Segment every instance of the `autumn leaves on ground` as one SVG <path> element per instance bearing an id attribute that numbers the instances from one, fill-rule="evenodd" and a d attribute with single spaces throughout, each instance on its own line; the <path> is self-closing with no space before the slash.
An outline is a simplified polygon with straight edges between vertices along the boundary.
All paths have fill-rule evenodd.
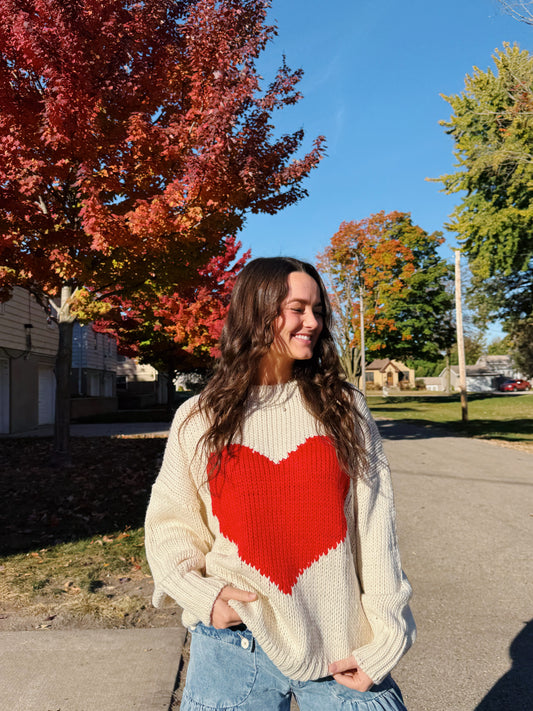
<path id="1" fill-rule="evenodd" d="M 50 439 L 4 439 L 1 443 L 4 471 L 0 480 L 2 505 L 0 514 L 0 630 L 72 627 L 100 627 L 163 626 L 179 620 L 176 610 L 156 611 L 151 605 L 152 580 L 144 557 L 144 536 L 142 527 L 151 485 L 157 473 L 166 440 L 162 438 L 77 438 L 72 440 L 74 467 L 61 471 L 47 465 L 51 447 Z"/>

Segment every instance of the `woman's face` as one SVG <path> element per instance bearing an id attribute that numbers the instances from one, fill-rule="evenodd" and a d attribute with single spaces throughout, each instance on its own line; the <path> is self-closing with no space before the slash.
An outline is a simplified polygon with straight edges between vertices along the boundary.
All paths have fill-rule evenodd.
<path id="1" fill-rule="evenodd" d="M 283 382 L 291 378 L 293 361 L 310 359 L 323 327 L 323 317 L 319 286 L 311 276 L 302 272 L 291 272 L 288 277 L 288 293 L 281 305 L 281 312 L 274 322 L 274 341 L 268 353 L 264 358 L 261 367 L 262 374 L 269 373 L 267 380 L 275 382 Z"/>

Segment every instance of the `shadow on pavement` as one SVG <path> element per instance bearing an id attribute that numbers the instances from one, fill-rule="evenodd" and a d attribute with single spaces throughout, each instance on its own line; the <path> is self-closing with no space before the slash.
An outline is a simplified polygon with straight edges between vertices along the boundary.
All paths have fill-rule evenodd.
<path id="1" fill-rule="evenodd" d="M 533 434 L 533 419 L 494 420 L 472 419 L 464 426 L 460 420 L 447 421 L 437 424 L 414 418 L 410 421 L 394 420 L 378 420 L 378 427 L 383 438 L 390 439 L 423 439 L 441 437 L 473 437 L 481 439 L 489 439 L 493 438 L 511 442 L 529 439 Z M 379 412 L 374 409 L 373 413 L 375 417 L 379 417 Z"/>
<path id="2" fill-rule="evenodd" d="M 433 438 L 454 437 L 454 433 L 445 430 L 439 427 L 429 424 L 407 422 L 395 420 L 378 420 L 377 423 L 380 434 L 384 439 L 393 440 L 403 440 L 408 439 L 412 440 Z"/>
<path id="3" fill-rule="evenodd" d="M 530 620 L 512 642 L 509 650 L 512 661 L 512 667 L 491 689 L 479 704 L 475 707 L 474 711 L 531 711 L 533 707 L 533 677 L 532 673 L 533 647 L 533 620 Z"/>

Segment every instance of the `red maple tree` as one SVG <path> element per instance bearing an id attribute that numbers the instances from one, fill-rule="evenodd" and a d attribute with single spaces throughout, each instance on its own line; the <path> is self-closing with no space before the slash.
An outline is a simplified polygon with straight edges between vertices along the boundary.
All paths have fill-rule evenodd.
<path id="1" fill-rule="evenodd" d="M 316 139 L 313 149 L 301 158 L 295 158 L 303 137 L 302 131 L 274 138 L 272 112 L 300 99 L 296 87 L 302 73 L 282 65 L 272 83 L 263 91 L 255 63 L 276 29 L 266 24 L 267 0 L 157 0 L 104 2 L 97 0 L 0 0 L 0 236 L 0 294 L 5 300 L 14 284 L 28 288 L 42 303 L 57 299 L 60 345 L 57 362 L 56 451 L 68 451 L 68 387 L 73 313 L 69 310 L 76 290 L 86 286 L 98 300 L 118 293 L 132 297 L 148 280 L 162 286 L 191 283 L 199 278 L 198 269 L 223 250 L 223 239 L 240 229 L 247 211 L 274 213 L 306 195 L 301 181 L 317 164 L 323 152 L 322 138 Z"/>
<path id="2" fill-rule="evenodd" d="M 224 241 L 225 249 L 224 253 L 211 258 L 206 266 L 198 270 L 200 280 L 198 284 L 185 285 L 168 294 L 147 292 L 142 299 L 125 299 L 115 294 L 107 299 L 107 306 L 111 308 L 104 317 L 94 322 L 93 328 L 116 338 L 120 353 L 150 364 L 167 374 L 168 402 L 171 407 L 174 400 L 174 379 L 179 371 L 206 370 L 212 367 L 214 358 L 219 355 L 218 342 L 229 305 L 231 293 L 237 276 L 250 254 L 249 250 L 237 259 L 241 244 L 233 236 Z"/>

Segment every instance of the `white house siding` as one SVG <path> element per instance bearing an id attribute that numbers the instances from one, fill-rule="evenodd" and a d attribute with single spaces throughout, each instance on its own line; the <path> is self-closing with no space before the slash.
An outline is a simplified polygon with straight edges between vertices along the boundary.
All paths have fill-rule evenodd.
<path id="1" fill-rule="evenodd" d="M 117 367 L 117 358 L 116 343 L 114 339 L 104 334 L 95 332 L 90 324 L 82 325 L 75 322 L 73 335 L 72 372 L 72 391 L 80 396 L 99 397 L 114 397 Z"/>
<path id="2" fill-rule="evenodd" d="M 3 304 L 0 310 L 0 350 L 10 349 L 25 352 L 28 344 L 27 333 L 31 336 L 31 352 L 33 353 L 55 357 L 57 351 L 58 339 L 57 327 L 52 323 L 48 323 L 46 315 L 43 309 L 29 293 L 22 288 L 14 287 L 12 298 Z M 25 329 L 23 324 L 32 324 L 32 329 Z"/>
<path id="3" fill-rule="evenodd" d="M 0 400 L 0 432 L 6 433 L 27 431 L 37 427 L 43 419 L 49 420 L 49 412 L 54 410 L 55 394 L 50 387 L 50 380 L 58 344 L 58 329 L 53 322 L 49 322 L 44 310 L 29 293 L 23 289 L 16 287 L 10 300 L 0 305 Z M 41 371 L 48 374 L 41 376 Z M 49 386 L 44 385 L 45 380 Z"/>
<path id="4" fill-rule="evenodd" d="M 120 355 L 117 364 L 117 377 L 119 378 L 121 402 L 129 406 L 145 406 L 159 404 L 165 404 L 167 400 L 167 394 L 166 375 L 161 373 L 151 365 L 138 363 L 135 359 Z"/>

